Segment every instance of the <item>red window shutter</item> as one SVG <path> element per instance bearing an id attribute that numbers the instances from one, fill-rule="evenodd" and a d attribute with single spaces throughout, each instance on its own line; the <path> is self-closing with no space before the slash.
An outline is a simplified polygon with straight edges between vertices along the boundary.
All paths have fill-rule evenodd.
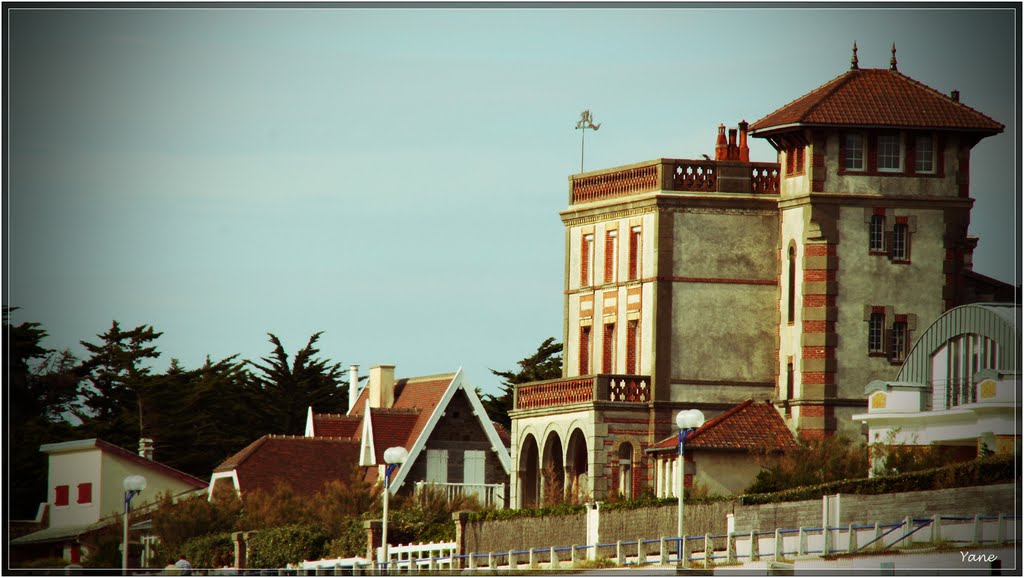
<path id="1" fill-rule="evenodd" d="M 92 483 L 83 483 L 78 485 L 78 498 L 77 503 L 82 504 L 88 504 L 92 502 Z"/>
<path id="2" fill-rule="evenodd" d="M 586 286 L 590 285 L 589 280 L 590 256 L 590 244 L 586 235 L 582 236 L 580 255 L 581 265 L 581 273 L 580 282 L 581 286 Z"/>
<path id="3" fill-rule="evenodd" d="M 627 365 L 625 373 L 634 375 L 638 373 L 636 356 L 637 350 L 637 335 L 638 323 L 635 321 L 629 321 L 627 325 L 627 348 L 626 361 Z"/>
<path id="4" fill-rule="evenodd" d="M 604 324 L 603 341 L 602 364 L 602 373 L 613 373 L 613 359 L 614 337 L 615 324 Z"/>
<path id="5" fill-rule="evenodd" d="M 610 282 L 614 280 L 615 244 L 615 236 L 613 232 L 606 233 L 605 253 L 604 257 L 605 265 L 605 282 Z"/>
<path id="6" fill-rule="evenodd" d="M 54 506 L 64 506 L 68 505 L 69 501 L 69 486 L 65 485 L 56 486 L 55 491 Z"/>
<path id="7" fill-rule="evenodd" d="M 590 333 L 591 329 L 588 325 L 580 328 L 579 359 L 579 375 L 586 375 L 590 373 L 589 365 Z"/>
<path id="8" fill-rule="evenodd" d="M 629 279 L 634 280 L 638 278 L 639 245 L 640 243 L 640 231 L 632 231 L 630 235 L 629 256 Z"/>

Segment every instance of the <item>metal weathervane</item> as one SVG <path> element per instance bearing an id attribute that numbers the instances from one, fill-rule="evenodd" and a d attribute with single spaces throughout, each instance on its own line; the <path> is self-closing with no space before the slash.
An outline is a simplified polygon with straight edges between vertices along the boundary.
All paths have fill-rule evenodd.
<path id="1" fill-rule="evenodd" d="M 599 129 L 601 125 L 593 122 L 592 116 L 590 110 L 585 110 L 581 113 L 581 117 L 574 128 L 583 130 L 581 137 L 581 165 L 580 172 L 583 172 L 584 149 L 585 143 L 585 129 L 591 129 L 595 131 Z"/>

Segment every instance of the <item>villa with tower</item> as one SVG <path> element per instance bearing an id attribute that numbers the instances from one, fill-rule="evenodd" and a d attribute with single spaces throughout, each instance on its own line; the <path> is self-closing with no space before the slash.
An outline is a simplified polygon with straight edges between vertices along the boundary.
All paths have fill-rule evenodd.
<path id="1" fill-rule="evenodd" d="M 700 465 L 656 459 L 655 446 L 675 433 L 674 416 L 680 409 L 700 409 L 711 419 L 749 401 L 769 402 L 791 432 L 804 438 L 843 433 L 861 437 L 861 423 L 850 418 L 867 410 L 865 386 L 875 380 L 894 380 L 917 337 L 947 310 L 973 302 L 1013 299 L 1013 288 L 972 271 L 972 253 L 979 240 L 970 236 L 970 151 L 982 139 L 1002 132 L 1005 126 L 961 102 L 957 90 L 946 95 L 898 71 L 895 48 L 888 68 L 860 69 L 855 48 L 848 71 L 751 124 L 740 122 L 735 130 L 719 126 L 714 159 L 694 160 L 665 158 L 570 176 L 568 206 L 560 215 L 565 226 L 564 345 L 562 379 L 517 385 L 512 412 L 512 507 L 537 506 L 554 491 L 601 499 L 613 494 L 636 495 L 647 489 L 666 496 L 663 486 L 700 475 Z M 777 162 L 752 162 L 749 157 L 748 138 L 764 138 L 777 150 Z M 998 354 L 985 361 L 1003 370 Z"/>

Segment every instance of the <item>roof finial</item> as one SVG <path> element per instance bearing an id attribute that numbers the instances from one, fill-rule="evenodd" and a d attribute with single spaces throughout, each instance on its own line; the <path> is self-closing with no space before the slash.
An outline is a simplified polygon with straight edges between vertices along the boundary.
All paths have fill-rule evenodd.
<path id="1" fill-rule="evenodd" d="M 891 51 L 892 55 L 890 61 L 890 71 L 898 71 L 897 67 L 896 50 L 895 43 L 893 42 Z"/>
<path id="2" fill-rule="evenodd" d="M 851 70 L 855 70 L 859 69 L 858 64 L 857 49 L 858 51 L 856 40 L 853 45 L 853 55 L 851 61 Z"/>

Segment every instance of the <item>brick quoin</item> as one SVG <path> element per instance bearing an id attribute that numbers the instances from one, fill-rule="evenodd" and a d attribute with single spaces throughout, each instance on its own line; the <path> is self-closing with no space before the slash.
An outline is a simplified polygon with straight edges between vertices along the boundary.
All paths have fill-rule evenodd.
<path id="1" fill-rule="evenodd" d="M 804 252 L 805 256 L 836 256 L 836 246 L 833 244 L 809 244 L 804 247 Z"/>
<path id="2" fill-rule="evenodd" d="M 804 282 L 834 281 L 836 278 L 836 270 L 832 269 L 813 269 L 804 271 Z"/>
<path id="3" fill-rule="evenodd" d="M 835 333 L 835 321 L 825 321 L 821 320 L 819 321 L 802 321 L 803 333 Z"/>
<path id="4" fill-rule="evenodd" d="M 802 349 L 802 359 L 835 359 L 835 347 L 815 346 L 804 346 Z"/>
<path id="5" fill-rule="evenodd" d="M 804 301 L 804 307 L 810 308 L 819 307 L 836 307 L 836 300 L 835 296 L 825 295 L 805 295 L 803 299 Z"/>
<path id="6" fill-rule="evenodd" d="M 800 408 L 800 415 L 804 417 L 834 417 L 834 410 L 831 406 L 819 405 L 802 405 Z"/>
<path id="7" fill-rule="evenodd" d="M 830 372 L 802 372 L 801 377 L 801 383 L 808 385 L 825 385 L 834 383 L 834 374 Z M 806 407 L 814 407 L 812 406 L 803 406 Z"/>
<path id="8" fill-rule="evenodd" d="M 821 429 L 802 429 L 798 431 L 798 437 L 804 440 L 823 440 L 831 435 L 831 432 Z"/>

